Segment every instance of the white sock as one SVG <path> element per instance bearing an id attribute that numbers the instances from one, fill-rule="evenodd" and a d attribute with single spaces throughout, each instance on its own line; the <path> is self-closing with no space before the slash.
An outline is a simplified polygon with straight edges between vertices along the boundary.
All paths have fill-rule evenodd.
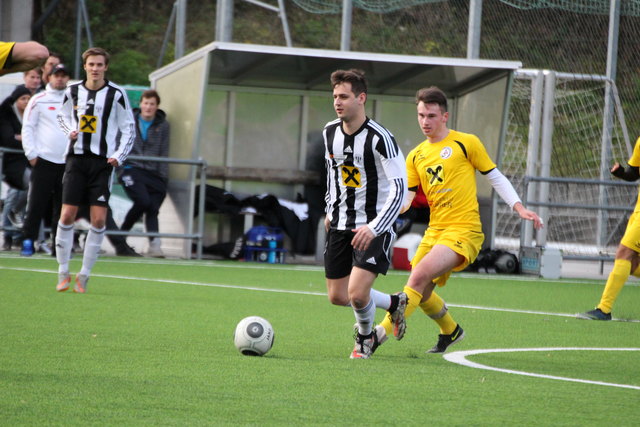
<path id="1" fill-rule="evenodd" d="M 391 295 L 376 290 L 372 288 L 370 294 L 371 299 L 374 301 L 375 307 L 387 310 L 390 308 L 391 300 Z"/>
<path id="2" fill-rule="evenodd" d="M 368 335 L 372 332 L 372 327 L 375 317 L 375 311 L 376 307 L 372 298 L 369 302 L 365 307 L 361 309 L 354 309 L 355 318 L 358 324 L 358 332 L 362 335 Z"/>
<path id="3" fill-rule="evenodd" d="M 61 223 L 58 223 L 55 242 L 56 248 L 56 258 L 59 265 L 59 272 L 64 273 L 69 272 L 69 260 L 70 260 L 73 243 L 74 228 L 73 224 L 67 226 Z"/>
<path id="4" fill-rule="evenodd" d="M 99 254 L 105 234 L 106 226 L 101 229 L 96 229 L 91 225 L 84 244 L 83 263 L 82 268 L 79 274 L 89 276 L 93 266 L 98 258 Z"/>
<path id="5" fill-rule="evenodd" d="M 391 295 L 376 290 L 372 288 L 370 292 L 370 298 L 375 303 L 375 307 L 386 310 L 390 309 L 391 301 Z M 349 301 L 345 306 L 352 306 Z"/>

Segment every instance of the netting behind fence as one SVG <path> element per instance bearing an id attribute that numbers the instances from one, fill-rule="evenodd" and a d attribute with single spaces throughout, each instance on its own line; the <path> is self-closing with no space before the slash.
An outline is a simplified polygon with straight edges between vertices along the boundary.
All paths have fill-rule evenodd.
<path id="1" fill-rule="evenodd" d="M 557 79 L 554 105 L 553 148 L 551 158 L 551 177 L 591 180 L 610 179 L 607 171 L 602 177 L 602 156 L 625 165 L 630 155 L 618 118 L 614 118 L 610 151 L 603 155 L 602 147 L 605 82 L 576 80 L 568 76 Z M 549 184 L 549 203 L 572 205 L 575 207 L 550 207 L 547 228 L 547 244 L 564 249 L 566 255 L 590 256 L 613 253 L 624 231 L 630 212 L 618 210 L 600 210 L 585 208 L 579 206 L 632 207 L 637 193 L 637 187 L 624 187 L 604 186 L 586 183 L 570 183 L 561 182 Z M 531 80 L 519 78 L 515 80 L 506 141 L 501 169 L 512 181 L 521 195 L 526 193 L 524 182 L 528 146 L 531 100 Z M 504 205 L 500 205 L 497 218 L 497 241 L 501 247 L 518 248 L 520 233 L 520 220 Z M 540 184 L 530 184 L 539 189 Z"/>

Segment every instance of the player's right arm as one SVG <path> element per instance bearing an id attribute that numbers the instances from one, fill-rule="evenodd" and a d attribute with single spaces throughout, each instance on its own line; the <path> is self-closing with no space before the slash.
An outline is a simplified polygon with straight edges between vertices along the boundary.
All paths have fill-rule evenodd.
<path id="1" fill-rule="evenodd" d="M 15 42 L 11 51 L 10 56 L 0 70 L 0 75 L 22 71 L 26 71 L 38 67 L 44 63 L 49 56 L 49 52 L 46 47 L 34 41 L 30 41 L 26 42 Z M 0 42 L 3 44 L 9 44 L 13 42 Z"/>
<path id="2" fill-rule="evenodd" d="M 74 110 L 73 99 L 69 88 L 67 88 L 64 94 L 62 103 L 58 113 L 57 118 L 58 124 L 63 133 L 69 137 L 69 139 L 74 140 L 77 138 L 78 131 L 73 125 L 72 115 Z"/>

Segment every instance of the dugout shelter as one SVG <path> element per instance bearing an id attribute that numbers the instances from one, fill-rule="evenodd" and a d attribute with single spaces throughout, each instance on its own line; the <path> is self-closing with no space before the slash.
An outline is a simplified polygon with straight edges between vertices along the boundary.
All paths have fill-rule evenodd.
<path id="1" fill-rule="evenodd" d="M 207 183 L 238 194 L 269 194 L 294 201 L 298 193 L 306 197 L 310 205 L 323 205 L 323 152 L 321 131 L 327 122 L 335 119 L 329 76 L 335 69 L 357 68 L 364 70 L 369 81 L 367 115 L 380 122 L 394 134 L 405 155 L 424 138 L 417 124 L 414 96 L 418 88 L 435 85 L 444 90 L 449 98 L 450 128 L 478 135 L 486 146 L 491 157 L 500 165 L 514 71 L 521 66 L 520 62 L 416 56 L 213 42 L 153 72 L 150 76 L 151 86 L 159 91 L 171 128 L 170 158 L 203 159 L 207 162 Z M 173 207 L 172 226 L 174 232 L 194 232 L 194 205 L 197 177 L 194 167 L 171 164 L 169 198 Z M 479 194 L 487 245 L 492 245 L 496 201 L 487 180 L 478 179 Z M 206 214 L 204 244 L 228 240 L 230 227 L 220 215 Z M 190 255 L 190 244 L 185 244 L 184 249 Z"/>

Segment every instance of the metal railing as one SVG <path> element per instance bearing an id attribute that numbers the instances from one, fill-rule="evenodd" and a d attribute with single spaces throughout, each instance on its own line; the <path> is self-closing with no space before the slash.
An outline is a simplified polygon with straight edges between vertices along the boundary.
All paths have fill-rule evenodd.
<path id="1" fill-rule="evenodd" d="M 527 200 L 528 193 L 527 190 L 530 184 L 536 182 L 542 182 L 554 184 L 570 184 L 591 185 L 603 187 L 632 187 L 636 188 L 639 184 L 632 182 L 590 179 L 553 177 L 541 177 L 525 176 L 523 179 L 524 190 L 522 203 L 526 206 L 534 206 L 552 208 L 556 208 L 593 210 L 601 212 L 627 212 L 631 213 L 635 210 L 632 205 L 620 206 L 622 205 L 596 204 L 572 203 L 545 201 Z M 596 260 L 601 262 L 614 260 L 614 257 L 610 255 L 604 255 L 601 250 L 599 255 L 595 256 L 571 254 L 563 253 L 563 259 L 576 260 Z M 530 246 L 530 242 L 526 242 L 524 234 L 521 232 L 520 241 L 520 246 Z M 549 225 L 549 218 L 542 218 L 547 226 Z M 521 227 L 523 227 L 525 222 L 523 219 Z M 552 219 L 552 215 L 547 214 Z"/>
<path id="2" fill-rule="evenodd" d="M 206 177 L 207 164 L 205 160 L 201 158 L 196 160 L 192 159 L 184 159 L 164 157 L 144 156 L 130 155 L 127 160 L 153 161 L 153 162 L 195 166 L 198 168 L 199 194 L 197 210 L 198 212 L 198 220 L 195 228 L 196 232 L 174 233 L 150 232 L 124 231 L 118 230 L 106 230 L 105 234 L 110 235 L 119 235 L 141 237 L 153 237 L 179 239 L 188 239 L 192 241 L 188 251 L 188 257 L 191 257 L 191 248 L 195 241 L 196 247 L 196 259 L 202 259 L 204 230 Z M 10 153 L 25 154 L 22 150 L 0 147 L 0 177 L 3 177 L 3 173 L 2 166 L 5 153 Z M 191 222 L 192 215 L 188 221 L 186 229 L 191 230 L 194 228 Z M 16 227 L 4 228 L 0 221 L 0 230 L 8 229 L 16 231 Z M 0 187 L 7 184 L 0 181 Z M 189 203 L 193 203 L 192 199 Z"/>

